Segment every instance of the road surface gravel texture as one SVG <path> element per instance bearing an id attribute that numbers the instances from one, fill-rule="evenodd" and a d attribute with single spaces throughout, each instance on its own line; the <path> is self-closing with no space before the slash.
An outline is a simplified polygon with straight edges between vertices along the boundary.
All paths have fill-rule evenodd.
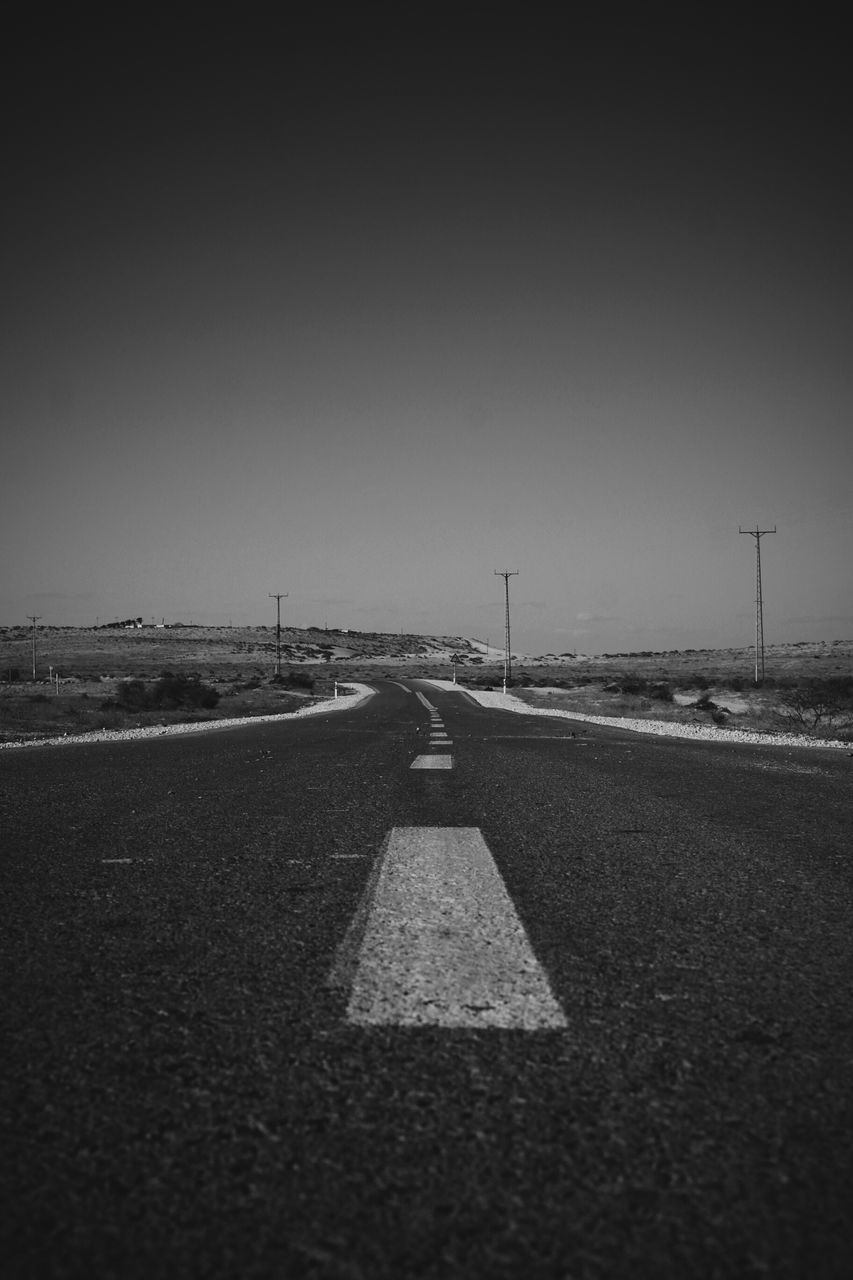
<path id="1" fill-rule="evenodd" d="M 501 711 L 423 682 L 381 680 L 364 704 L 331 714 L 186 736 L 5 752 L 0 759 L 4 980 L 2 1273 L 11 1280 L 61 1277 L 386 1280 L 782 1278 L 846 1278 L 853 1252 L 853 1019 L 851 1015 L 851 757 L 838 751 L 645 736 L 618 728 Z M 338 955 L 366 904 L 392 830 L 479 830 L 567 1024 L 547 1030 L 352 1024 Z M 452 769 L 411 769 L 432 731 L 451 739 Z"/>

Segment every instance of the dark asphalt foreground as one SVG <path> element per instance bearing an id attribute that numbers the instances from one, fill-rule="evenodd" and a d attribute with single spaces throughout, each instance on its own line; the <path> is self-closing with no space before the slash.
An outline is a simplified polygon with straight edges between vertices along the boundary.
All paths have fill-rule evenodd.
<path id="1" fill-rule="evenodd" d="M 409 770 L 427 735 L 427 710 L 395 684 L 384 682 L 363 709 L 302 721 L 167 740 L 4 752 L 2 759 L 5 1092 L 3 1274 L 10 1277 L 160 1278 L 589 1278 L 848 1277 L 853 1253 L 853 1040 L 850 847 L 853 761 L 843 753 L 678 742 L 486 710 L 457 694 L 424 689 L 443 714 L 457 767 L 441 774 Z M 480 826 L 570 1023 L 566 1032 L 351 1029 L 344 1021 L 346 995 L 325 982 L 385 835 L 393 825 Z"/>

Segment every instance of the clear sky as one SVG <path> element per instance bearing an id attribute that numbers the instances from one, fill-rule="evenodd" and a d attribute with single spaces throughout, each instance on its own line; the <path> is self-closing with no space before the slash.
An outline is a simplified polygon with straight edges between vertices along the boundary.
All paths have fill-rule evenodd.
<path id="1" fill-rule="evenodd" d="M 739 525 L 779 529 L 762 540 L 766 642 L 853 638 L 852 556 L 853 402 L 851 238 L 853 189 L 842 10 L 778 32 L 687 6 L 685 25 L 623 19 L 617 6 L 601 21 L 549 16 L 551 5 L 314 6 L 314 21 L 272 21 L 245 7 L 183 25 L 172 8 L 158 30 L 146 13 L 117 8 L 113 26 L 74 21 L 16 33 L 4 95 L 2 238 L 2 406 L 0 623 L 84 624 L 132 615 L 215 624 L 274 622 L 278 590 L 287 623 L 472 635 L 499 643 L 503 621 L 503 568 L 520 571 L 511 581 L 514 647 L 541 654 L 748 645 L 754 636 L 754 539 L 738 535 Z"/>

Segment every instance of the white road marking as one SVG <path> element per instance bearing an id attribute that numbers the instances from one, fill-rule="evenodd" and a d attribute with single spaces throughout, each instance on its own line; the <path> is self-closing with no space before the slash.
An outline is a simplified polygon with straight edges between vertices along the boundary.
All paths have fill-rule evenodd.
<path id="1" fill-rule="evenodd" d="M 346 1019 L 356 1025 L 438 1026 L 535 1030 L 565 1028 L 567 1022 L 536 957 L 479 828 L 404 827 L 391 830 L 381 862 L 340 951 L 332 977 L 336 983 L 351 981 Z"/>
<path id="2" fill-rule="evenodd" d="M 416 696 L 421 703 L 428 711 L 432 712 L 436 710 L 436 709 L 420 691 L 416 691 Z"/>
<path id="3" fill-rule="evenodd" d="M 410 767 L 412 769 L 452 769 L 452 756 L 445 754 L 422 754 L 415 759 Z"/>

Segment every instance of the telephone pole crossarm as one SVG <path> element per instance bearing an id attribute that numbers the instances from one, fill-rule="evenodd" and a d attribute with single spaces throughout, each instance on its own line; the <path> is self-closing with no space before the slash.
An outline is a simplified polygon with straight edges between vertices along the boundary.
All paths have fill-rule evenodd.
<path id="1" fill-rule="evenodd" d="M 764 651 L 763 616 L 763 604 L 761 570 L 760 541 L 761 537 L 767 534 L 774 534 L 778 531 L 775 526 L 771 529 L 760 529 L 756 523 L 755 529 L 744 529 L 739 526 L 739 534 L 745 534 L 754 537 L 756 550 L 756 602 L 755 625 L 755 676 L 754 681 L 756 685 L 763 682 L 765 673 Z"/>

